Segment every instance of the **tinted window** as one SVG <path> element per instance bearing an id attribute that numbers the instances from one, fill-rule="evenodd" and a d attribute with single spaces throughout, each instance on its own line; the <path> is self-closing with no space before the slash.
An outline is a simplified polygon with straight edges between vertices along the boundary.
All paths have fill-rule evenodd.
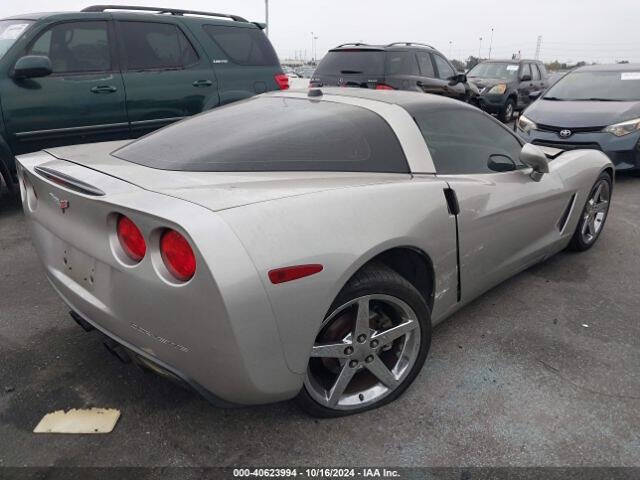
<path id="1" fill-rule="evenodd" d="M 43 55 L 50 57 L 53 73 L 74 73 L 110 71 L 112 67 L 108 36 L 107 23 L 102 21 L 94 21 L 90 22 L 75 22 L 58 24 L 42 33 L 29 49 L 28 54 Z"/>
<path id="2" fill-rule="evenodd" d="M 514 165 L 519 165 L 519 154 L 521 150 L 521 146 L 517 139 L 505 128 L 495 120 L 483 113 L 468 109 L 459 109 L 448 107 L 432 108 L 411 112 L 415 119 L 425 139 L 435 165 L 437 173 L 448 174 L 496 173 L 489 167 L 492 156 L 500 156 L 494 160 L 503 163 L 505 156 L 513 160 Z"/>
<path id="3" fill-rule="evenodd" d="M 239 65 L 254 66 L 269 66 L 278 65 L 279 61 L 273 48 L 264 34 L 259 28 L 245 28 L 221 26 L 204 25 L 204 30 L 211 38 L 222 50 L 229 60 Z"/>
<path id="4" fill-rule="evenodd" d="M 369 50 L 348 50 L 329 51 L 324 57 L 316 68 L 315 75 L 329 75 L 350 74 L 348 73 L 376 76 L 380 76 L 384 74 L 384 63 L 385 53 L 381 51 Z"/>
<path id="5" fill-rule="evenodd" d="M 531 64 L 532 76 L 532 80 L 540 80 L 541 78 L 539 71 L 536 64 Z"/>
<path id="6" fill-rule="evenodd" d="M 522 78 L 523 78 L 526 76 L 532 77 L 531 70 L 530 65 L 527 63 L 526 63 L 522 65 L 521 79 Z"/>
<path id="7" fill-rule="evenodd" d="M 409 172 L 408 166 L 399 142 L 390 127 L 381 117 L 367 109 L 330 102 L 320 102 L 303 99 L 257 97 L 252 99 L 221 107 L 188 120 L 175 124 L 132 143 L 113 153 L 119 158 L 150 167 L 169 170 L 202 171 L 308 171 Z"/>
<path id="8" fill-rule="evenodd" d="M 640 71 L 629 70 L 627 71 L 580 71 L 567 74 L 558 81 L 545 93 L 543 98 L 551 97 L 557 100 L 581 100 L 598 99 L 607 101 L 640 101 Z"/>
<path id="9" fill-rule="evenodd" d="M 412 52 L 387 52 L 386 57 L 386 65 L 385 70 L 387 75 L 419 75 L 418 65 L 415 54 Z"/>
<path id="10" fill-rule="evenodd" d="M 127 70 L 179 69 L 197 63 L 198 57 L 193 47 L 176 25 L 163 23 L 119 21 L 119 29 L 123 44 L 123 48 Z"/>
<path id="11" fill-rule="evenodd" d="M 433 55 L 438 71 L 438 77 L 441 79 L 447 79 L 455 75 L 455 72 L 444 58 L 437 54 Z"/>
<path id="12" fill-rule="evenodd" d="M 417 56 L 418 61 L 421 75 L 428 77 L 434 77 L 435 75 L 430 55 L 427 53 L 418 53 Z"/>

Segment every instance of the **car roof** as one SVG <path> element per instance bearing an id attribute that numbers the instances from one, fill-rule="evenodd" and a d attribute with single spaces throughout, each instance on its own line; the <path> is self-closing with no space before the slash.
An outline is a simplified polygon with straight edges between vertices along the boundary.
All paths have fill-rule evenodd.
<path id="1" fill-rule="evenodd" d="M 532 63 L 543 63 L 539 60 L 527 59 L 515 59 L 517 60 L 511 59 L 488 59 L 480 62 L 480 64 L 487 63 L 521 63 L 525 62 Z"/>
<path id="2" fill-rule="evenodd" d="M 477 109 L 466 103 L 445 96 L 401 90 L 378 90 L 362 88 L 328 87 L 320 87 L 307 90 L 294 90 L 277 91 L 265 94 L 268 95 L 286 96 L 288 94 L 299 97 L 300 93 L 307 93 L 313 90 L 319 90 L 325 95 L 340 96 L 345 97 L 358 98 L 390 104 L 394 104 L 400 106 L 405 109 L 415 106 L 428 106 L 433 108 L 448 107 L 446 108 Z M 316 101 L 322 99 L 322 96 L 308 97 Z"/>
<path id="3" fill-rule="evenodd" d="M 341 44 L 329 50 L 332 51 L 347 51 L 360 50 L 383 51 L 401 51 L 418 50 L 425 51 L 423 50 L 438 51 L 435 47 L 427 44 L 416 42 L 394 42 L 386 45 L 378 44 L 366 44 L 358 42 L 354 43 L 349 43 Z"/>
<path id="4" fill-rule="evenodd" d="M 608 64 L 592 65 L 580 67 L 574 70 L 574 72 L 591 71 L 607 71 L 611 72 L 628 71 L 635 71 L 640 70 L 640 63 L 629 63 L 627 64 Z"/>

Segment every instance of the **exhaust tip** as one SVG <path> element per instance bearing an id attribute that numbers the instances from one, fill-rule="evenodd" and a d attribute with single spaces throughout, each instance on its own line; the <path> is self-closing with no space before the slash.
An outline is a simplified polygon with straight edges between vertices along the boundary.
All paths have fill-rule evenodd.
<path id="1" fill-rule="evenodd" d="M 78 314 L 74 311 L 69 311 L 70 315 L 75 322 L 86 332 L 89 332 L 95 329 L 95 327 L 85 320 Z"/>
<path id="2" fill-rule="evenodd" d="M 122 362 L 122 363 L 127 364 L 131 363 L 132 359 L 126 349 L 114 341 L 108 338 L 104 338 L 103 344 L 108 351 Z"/>

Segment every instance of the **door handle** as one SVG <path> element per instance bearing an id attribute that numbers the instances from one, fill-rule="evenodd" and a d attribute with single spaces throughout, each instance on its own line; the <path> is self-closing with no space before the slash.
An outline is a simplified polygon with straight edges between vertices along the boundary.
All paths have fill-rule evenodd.
<path id="1" fill-rule="evenodd" d="M 193 86 L 196 87 L 207 87 L 212 85 L 212 81 L 207 79 L 208 80 L 197 80 L 192 83 Z"/>
<path id="2" fill-rule="evenodd" d="M 113 93 L 117 91 L 117 87 L 108 85 L 101 85 L 99 86 L 95 86 L 91 88 L 91 92 L 94 93 L 98 94 L 107 93 Z"/>

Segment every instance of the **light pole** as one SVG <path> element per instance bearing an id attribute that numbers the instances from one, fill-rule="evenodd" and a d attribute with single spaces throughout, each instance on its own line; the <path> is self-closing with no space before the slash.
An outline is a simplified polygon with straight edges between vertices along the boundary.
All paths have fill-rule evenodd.
<path id="1" fill-rule="evenodd" d="M 318 36 L 314 36 L 314 45 L 313 56 L 313 60 L 314 66 L 317 62 L 317 44 Z"/>
<path id="2" fill-rule="evenodd" d="M 311 50 L 310 54 L 312 58 L 311 60 L 313 61 L 314 51 L 314 33 L 312 30 L 311 35 Z"/>
<path id="3" fill-rule="evenodd" d="M 452 51 L 452 41 L 449 41 L 449 59 L 451 59 Z"/>
<path id="4" fill-rule="evenodd" d="M 488 58 L 491 59 L 492 45 L 493 40 L 494 28 L 491 28 L 491 35 L 489 51 Z"/>
<path id="5" fill-rule="evenodd" d="M 268 38 L 269 28 L 269 0 L 265 0 L 265 22 L 266 26 L 265 30 L 265 34 Z"/>
<path id="6" fill-rule="evenodd" d="M 482 37 L 479 37 L 479 49 L 478 60 L 480 60 L 481 56 L 481 49 L 482 41 Z"/>

